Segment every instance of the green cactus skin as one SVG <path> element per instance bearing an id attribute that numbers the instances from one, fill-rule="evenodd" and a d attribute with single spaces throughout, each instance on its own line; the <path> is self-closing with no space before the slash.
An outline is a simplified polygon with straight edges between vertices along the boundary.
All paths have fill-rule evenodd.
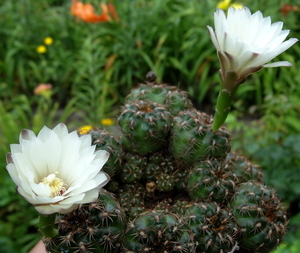
<path id="1" fill-rule="evenodd" d="M 179 200 L 177 201 L 173 204 L 172 209 L 173 213 L 175 213 L 182 216 L 186 213 L 186 209 L 193 205 L 195 203 L 188 202 L 190 201 L 183 200 Z"/>
<path id="2" fill-rule="evenodd" d="M 153 210 L 158 211 L 171 212 L 173 210 L 173 206 L 169 202 L 168 200 L 163 200 L 159 202 L 153 209 Z"/>
<path id="3" fill-rule="evenodd" d="M 172 129 L 171 127 L 170 149 L 175 158 L 182 160 L 189 164 L 192 164 L 200 160 L 202 160 L 208 157 L 218 158 L 223 157 L 230 151 L 230 134 L 223 128 L 215 132 L 211 131 L 210 125 L 212 118 L 206 114 L 193 110 L 180 112 L 174 119 Z"/>
<path id="4" fill-rule="evenodd" d="M 110 134 L 105 130 L 103 129 L 94 129 L 90 131 L 87 133 L 92 135 L 92 144 L 96 146 L 96 150 L 101 149 L 101 150 L 105 150 L 110 153 L 110 156 L 108 160 L 103 167 L 101 170 L 105 172 L 111 177 L 120 170 L 120 163 L 121 147 L 120 143 Z"/>
<path id="5" fill-rule="evenodd" d="M 187 186 L 186 183 L 187 180 L 186 179 L 188 175 L 189 171 L 189 167 L 184 166 L 175 171 L 173 175 L 175 180 L 175 189 L 177 189 L 179 191 L 185 191 Z"/>
<path id="6" fill-rule="evenodd" d="M 152 252 L 161 253 L 168 252 L 173 253 L 190 252 L 194 252 L 193 234 L 189 230 L 187 226 L 180 218 L 173 214 L 163 211 L 148 211 L 143 213 L 133 221 L 129 223 L 123 240 L 123 245 L 122 252 Z"/>
<path id="7" fill-rule="evenodd" d="M 142 213 L 144 213 L 146 211 L 145 207 L 141 206 L 133 206 L 132 208 L 131 206 L 129 213 L 128 211 L 128 216 L 129 220 L 133 220 Z"/>
<path id="8" fill-rule="evenodd" d="M 114 180 L 111 180 L 107 183 L 106 188 L 107 190 L 113 193 L 117 192 L 118 191 L 120 186 L 118 182 Z"/>
<path id="9" fill-rule="evenodd" d="M 163 107 L 157 104 L 150 101 L 142 101 L 136 100 L 130 104 L 126 104 L 123 108 L 122 112 L 118 118 L 118 123 L 120 126 L 123 134 L 121 138 L 122 146 L 125 151 L 132 152 L 136 153 L 143 156 L 156 151 L 161 150 L 165 147 L 166 143 L 166 137 L 168 136 L 172 121 L 172 117 L 170 113 Z"/>
<path id="10" fill-rule="evenodd" d="M 177 168 L 177 164 L 175 162 L 173 157 L 166 151 L 161 152 L 155 153 L 148 157 L 148 160 L 146 166 L 145 164 L 145 169 L 144 178 L 147 180 L 151 181 L 155 181 L 157 177 L 160 173 L 164 173 L 170 175 L 174 173 Z"/>
<path id="11" fill-rule="evenodd" d="M 236 192 L 229 205 L 236 220 L 238 228 L 238 233 L 240 242 L 239 246 L 250 252 L 262 253 L 271 251 L 279 244 L 285 232 L 287 224 L 287 219 L 286 214 L 282 209 L 280 205 L 280 201 L 274 190 L 256 181 L 251 181 L 241 184 L 236 188 Z"/>
<path id="12" fill-rule="evenodd" d="M 252 180 L 258 181 L 259 182 L 263 182 L 263 174 L 261 170 L 261 167 L 252 163 L 245 157 L 231 152 L 227 154 L 226 159 L 226 164 L 231 167 L 235 174 L 239 179 L 240 182 L 246 182 Z"/>
<path id="13" fill-rule="evenodd" d="M 188 97 L 187 93 L 174 86 L 170 86 L 163 84 L 147 83 L 149 84 L 140 84 L 134 89 L 131 92 L 126 98 L 125 103 L 129 103 L 134 100 L 150 100 L 159 104 L 165 107 L 173 116 L 177 115 L 181 111 L 191 109 L 193 106 L 191 101 Z"/>
<path id="14" fill-rule="evenodd" d="M 58 227 L 58 235 L 53 238 L 44 238 L 45 248 L 53 253 L 64 253 L 87 252 L 103 252 L 107 253 L 116 252 L 120 244 L 120 237 L 123 232 L 127 222 L 125 215 L 122 209 L 111 193 L 104 190 L 101 190 L 98 200 L 99 201 L 88 204 L 82 205 L 77 209 L 71 213 L 62 215 L 57 217 Z"/>
<path id="15" fill-rule="evenodd" d="M 167 192 L 172 190 L 175 186 L 175 179 L 173 175 L 171 175 L 164 173 L 162 173 L 158 175 L 157 174 L 156 181 L 157 190 Z"/>
<path id="16" fill-rule="evenodd" d="M 234 191 L 235 185 L 236 180 L 232 171 L 223 163 L 216 159 L 211 159 L 196 163 L 191 170 L 188 176 L 187 181 L 187 188 L 190 198 L 194 200 L 212 200 L 221 203 L 225 201 L 231 197 Z"/>
<path id="17" fill-rule="evenodd" d="M 146 180 L 151 181 L 155 181 L 156 175 L 161 173 L 163 171 L 160 165 L 163 163 L 164 159 L 162 153 L 155 153 L 149 157 L 148 160 L 145 170 L 144 176 Z"/>
<path id="18" fill-rule="evenodd" d="M 120 189 L 118 194 L 118 198 L 122 207 L 125 211 L 128 214 L 131 210 L 134 207 L 144 208 L 144 197 L 146 193 L 145 189 L 144 188 L 141 184 L 137 183 L 133 184 L 128 184 L 124 185 L 122 189 Z"/>
<path id="19" fill-rule="evenodd" d="M 232 215 L 227 209 L 222 209 L 217 203 L 213 202 L 197 202 L 199 203 L 190 204 L 186 206 L 184 213 L 184 217 L 191 229 L 195 235 L 195 240 L 197 243 L 197 253 L 220 253 L 229 252 L 234 246 L 237 242 L 235 236 L 237 229 Z"/>
<path id="20" fill-rule="evenodd" d="M 127 153 L 122 156 L 122 169 L 120 175 L 121 181 L 125 183 L 131 183 L 139 181 L 143 176 L 144 174 L 144 170 L 147 164 L 147 161 L 145 157 L 141 157 L 135 154 Z"/>

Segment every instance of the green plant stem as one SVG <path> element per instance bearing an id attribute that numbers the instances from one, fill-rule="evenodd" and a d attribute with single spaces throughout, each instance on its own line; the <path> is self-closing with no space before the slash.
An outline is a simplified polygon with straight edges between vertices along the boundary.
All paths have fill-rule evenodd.
<path id="1" fill-rule="evenodd" d="M 227 117 L 230 110 L 231 105 L 232 101 L 233 94 L 229 91 L 225 89 L 224 89 L 220 91 L 217 100 L 217 102 L 212 129 L 214 131 L 218 130 L 225 121 Z"/>
<path id="2" fill-rule="evenodd" d="M 246 78 L 240 78 L 237 72 L 230 70 L 224 71 L 223 73 L 221 69 L 219 73 L 221 80 L 221 91 L 220 91 L 217 99 L 217 103 L 215 111 L 214 120 L 211 128 L 213 132 L 214 131 L 217 131 L 222 125 L 225 121 L 227 117 L 231 107 L 233 97 L 236 91 L 241 84 L 245 82 Z"/>
<path id="3" fill-rule="evenodd" d="M 56 216 L 56 214 L 46 215 L 40 214 L 39 216 L 39 220 L 38 227 L 41 233 L 47 238 L 52 238 L 56 236 L 57 235 L 57 231 L 54 227 L 55 220 Z"/>

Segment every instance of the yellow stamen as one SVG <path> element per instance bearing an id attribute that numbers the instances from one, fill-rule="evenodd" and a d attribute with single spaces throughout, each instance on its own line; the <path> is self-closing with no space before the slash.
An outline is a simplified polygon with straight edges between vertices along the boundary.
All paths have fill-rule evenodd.
<path id="1" fill-rule="evenodd" d="M 45 176 L 42 180 L 42 183 L 49 186 L 51 190 L 51 197 L 59 196 L 63 194 L 66 190 L 64 181 L 56 176 L 55 174 L 49 174 L 46 178 Z M 57 172 L 56 174 L 58 174 Z"/>

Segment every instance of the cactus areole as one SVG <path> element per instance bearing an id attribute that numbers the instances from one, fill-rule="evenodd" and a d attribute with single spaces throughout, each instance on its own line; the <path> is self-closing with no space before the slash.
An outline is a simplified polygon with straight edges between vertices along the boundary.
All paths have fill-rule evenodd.
<path id="1" fill-rule="evenodd" d="M 105 150 L 110 153 L 110 158 L 102 170 L 112 178 L 107 185 L 100 191 L 98 201 L 81 205 L 70 213 L 58 215 L 56 219 L 56 228 L 58 233 L 55 237 L 43 239 L 48 251 L 55 253 L 87 252 L 102 253 L 132 253 L 139 252 L 164 253 L 168 252 L 215 253 L 267 253 L 274 249 L 281 241 L 286 231 L 287 221 L 286 214 L 276 193 L 263 183 L 263 175 L 259 167 L 243 156 L 230 151 L 230 133 L 223 127 L 216 131 L 211 131 L 212 117 L 194 108 L 186 93 L 173 86 L 155 83 L 155 73 L 150 73 L 147 77 L 147 82 L 139 85 L 128 95 L 119 115 L 118 121 L 122 134 L 116 137 L 102 129 L 93 129 L 86 133 L 91 135 L 93 144 L 99 149 Z"/>

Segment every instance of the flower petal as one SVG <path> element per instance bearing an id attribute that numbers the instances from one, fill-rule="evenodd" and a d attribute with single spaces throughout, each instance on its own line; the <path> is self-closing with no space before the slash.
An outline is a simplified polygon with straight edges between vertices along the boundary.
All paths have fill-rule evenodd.
<path id="1" fill-rule="evenodd" d="M 69 133 L 65 124 L 60 123 L 52 130 L 45 126 L 41 130 L 37 136 L 30 130 L 22 130 L 19 139 L 21 144 L 11 144 L 11 153 L 6 154 L 7 164 L 6 168 L 12 179 L 16 185 L 18 193 L 35 206 L 36 210 L 44 214 L 51 214 L 56 212 L 65 213 L 69 212 L 77 208 L 78 204 L 87 203 L 96 199 L 98 195 L 98 190 L 104 186 L 109 180 L 109 175 L 100 171 L 108 159 L 109 155 L 107 151 L 101 150 L 95 151 L 96 146 L 91 144 L 91 135 L 84 135 L 79 137 L 76 131 Z"/>
<path id="2" fill-rule="evenodd" d="M 217 50 L 217 51 L 221 51 L 221 49 L 217 40 L 215 33 L 212 28 L 213 27 L 207 26 L 208 30 L 210 34 L 211 39 L 214 45 Z"/>
<path id="3" fill-rule="evenodd" d="M 279 62 L 275 62 L 263 65 L 265 67 L 278 67 L 282 66 L 289 67 L 293 65 L 289 62 L 287 61 L 277 61 Z"/>
<path id="4" fill-rule="evenodd" d="M 262 13 L 258 11 L 252 14 L 248 8 L 239 9 L 229 8 L 227 16 L 223 10 L 217 9 L 214 15 L 214 21 L 215 31 L 210 27 L 208 25 L 208 29 L 212 42 L 217 50 L 221 66 L 222 79 L 225 80 L 225 73 L 232 71 L 236 72 L 241 79 L 238 80 L 246 78 L 242 75 L 249 75 L 251 70 L 256 71 L 264 67 L 290 66 L 289 64 L 280 62 L 272 64 L 265 64 L 280 54 L 285 51 L 298 41 L 298 39 L 294 38 L 284 41 L 289 34 L 289 30 L 282 30 L 283 24 L 282 22 L 276 22 L 272 24 L 270 17 L 263 17 Z"/>

